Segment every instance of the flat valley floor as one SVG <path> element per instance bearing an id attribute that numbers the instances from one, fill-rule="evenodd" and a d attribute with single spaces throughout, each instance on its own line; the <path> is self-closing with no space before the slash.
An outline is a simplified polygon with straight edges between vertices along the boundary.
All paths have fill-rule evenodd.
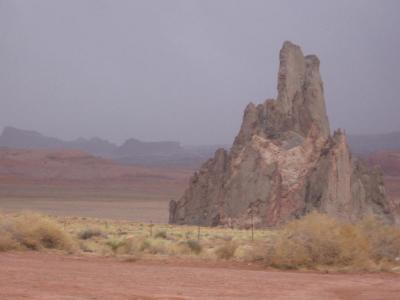
<path id="1" fill-rule="evenodd" d="M 133 186 L 126 184 L 120 185 L 108 184 L 86 185 L 73 184 L 69 185 L 65 184 L 60 185 L 56 184 L 47 185 L 42 183 L 38 184 L 30 183 L 20 184 L 0 183 L 0 211 L 4 212 L 33 211 L 51 215 L 88 217 L 143 222 L 168 223 L 168 204 L 171 199 L 176 199 L 183 193 L 184 185 L 179 185 L 167 186 L 158 184 L 142 186 Z"/>

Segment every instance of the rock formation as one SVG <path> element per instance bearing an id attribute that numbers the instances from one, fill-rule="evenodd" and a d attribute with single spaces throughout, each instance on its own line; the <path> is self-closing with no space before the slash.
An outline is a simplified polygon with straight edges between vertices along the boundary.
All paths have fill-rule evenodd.
<path id="1" fill-rule="evenodd" d="M 304 56 L 300 47 L 289 42 L 285 42 L 280 52 L 280 63 L 278 77 L 278 95 L 276 100 L 270 99 L 257 106 L 251 103 L 246 107 L 241 128 L 229 152 L 222 149 L 217 150 L 214 157 L 206 162 L 193 176 L 186 191 L 179 201 L 172 200 L 170 204 L 170 223 L 215 226 L 219 225 L 245 227 L 252 221 L 259 227 L 274 226 L 304 215 L 311 211 L 316 210 L 347 221 L 355 221 L 368 214 L 376 214 L 391 222 L 392 218 L 390 204 L 386 199 L 382 175 L 376 170 L 370 171 L 359 161 L 352 157 L 343 131 L 338 130 L 331 135 L 325 105 L 322 81 L 319 70 L 320 60 L 314 55 Z"/>

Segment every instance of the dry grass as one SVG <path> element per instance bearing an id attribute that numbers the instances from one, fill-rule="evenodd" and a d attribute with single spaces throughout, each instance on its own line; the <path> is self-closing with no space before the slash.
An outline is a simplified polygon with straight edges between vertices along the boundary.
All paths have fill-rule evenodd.
<path id="1" fill-rule="evenodd" d="M 74 249 L 74 243 L 71 237 L 54 221 L 40 215 L 29 213 L 25 213 L 20 215 L 4 217 L 0 219 L 1 244 L 0 249 L 4 251 L 7 250 L 21 249 L 40 250 L 45 248 L 48 249 L 54 249 L 70 251 Z"/>
<path id="2" fill-rule="evenodd" d="M 78 238 L 84 240 L 90 239 L 94 237 L 99 237 L 105 235 L 100 229 L 96 228 L 87 228 L 78 233 Z"/>
<path id="3" fill-rule="evenodd" d="M 325 215 L 312 213 L 302 219 L 291 222 L 277 232 L 266 250 L 265 260 L 267 265 L 279 268 L 310 268 L 333 267 L 345 270 L 378 270 L 397 263 L 400 256 L 400 229 L 385 224 L 374 218 L 368 218 L 355 225 L 342 223 Z"/>
<path id="4" fill-rule="evenodd" d="M 250 231 L 246 230 L 215 228 L 202 228 L 198 237 L 198 227 L 135 223 L 126 221 L 71 217 L 48 217 L 30 214 L 0 216 L 0 251 L 20 249 L 40 250 L 47 248 L 71 251 L 78 244 L 82 252 L 89 252 L 99 255 L 112 255 L 132 261 L 145 257 L 163 256 L 198 257 L 203 259 L 232 260 L 263 263 L 267 266 L 283 269 L 317 269 L 341 271 L 361 271 L 400 270 L 400 229 L 383 223 L 373 218 L 368 218 L 357 224 L 347 224 L 317 213 L 313 213 L 300 220 L 294 221 L 279 229 L 269 230 L 255 230 L 253 242 Z"/>
<path id="5" fill-rule="evenodd" d="M 218 228 L 202 228 L 198 237 L 198 228 L 191 226 L 174 226 L 162 224 L 152 224 L 136 223 L 127 221 L 72 217 L 58 217 L 57 221 L 64 225 L 69 234 L 75 237 L 86 236 L 86 230 L 94 228 L 103 234 L 92 236 L 89 233 L 90 238 L 79 240 L 79 246 L 83 252 L 87 252 L 96 253 L 100 255 L 117 255 L 122 256 L 126 255 L 141 256 L 183 256 L 192 257 L 196 256 L 206 259 L 216 259 L 215 250 L 227 242 L 232 241 L 239 244 L 248 243 L 251 238 L 251 233 L 246 230 L 242 230 Z M 255 232 L 255 240 L 263 240 L 270 235 L 270 230 L 259 230 Z"/>
<path id="6" fill-rule="evenodd" d="M 265 257 L 265 250 L 267 247 L 266 243 L 261 242 L 253 243 L 248 243 L 239 245 L 235 251 L 234 254 L 234 258 L 240 261 L 249 262 L 249 263 L 256 262 L 260 262 L 264 261 Z"/>
<path id="7" fill-rule="evenodd" d="M 217 248 L 216 247 L 215 253 L 217 257 L 217 258 L 221 259 L 225 259 L 225 260 L 233 258 L 236 250 L 238 246 L 237 243 L 229 241 L 227 241 L 222 245 Z"/>
<path id="8" fill-rule="evenodd" d="M 192 253 L 197 254 L 197 255 L 201 253 L 203 248 L 200 242 L 195 240 L 186 240 L 188 241 L 184 241 L 182 244 L 188 247 Z"/>
<path id="9" fill-rule="evenodd" d="M 159 231 L 155 233 L 154 237 L 156 238 L 167 239 L 167 232 L 164 230 L 160 231 Z"/>
<path id="10" fill-rule="evenodd" d="M 19 249 L 19 247 L 18 243 L 12 238 L 11 234 L 3 230 L 0 230 L 0 252 Z"/>
<path id="11" fill-rule="evenodd" d="M 369 255 L 371 259 L 377 262 L 380 262 L 384 260 L 391 262 L 398 261 L 400 260 L 400 228 L 396 228 L 392 226 L 386 224 L 375 218 L 371 217 L 366 219 L 357 225 L 357 229 L 363 237 L 367 240 L 368 248 Z"/>

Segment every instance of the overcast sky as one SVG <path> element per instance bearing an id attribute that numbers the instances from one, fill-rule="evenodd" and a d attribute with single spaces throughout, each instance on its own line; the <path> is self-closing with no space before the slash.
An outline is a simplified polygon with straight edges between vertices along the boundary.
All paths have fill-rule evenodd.
<path id="1" fill-rule="evenodd" d="M 344 127 L 348 133 L 378 133 L 400 130 L 400 1 L 337 1 L 245 1 L 221 0 L 181 1 L 63 0 L 0 0 L 0 127 L 9 125 L 67 139 L 98 136 L 117 142 L 133 137 L 145 140 L 176 140 L 186 144 L 229 144 L 237 133 L 246 104 L 251 101 L 257 103 L 276 97 L 278 54 L 284 40 L 289 40 L 301 46 L 305 54 L 317 54 L 320 58 L 331 128 Z"/>

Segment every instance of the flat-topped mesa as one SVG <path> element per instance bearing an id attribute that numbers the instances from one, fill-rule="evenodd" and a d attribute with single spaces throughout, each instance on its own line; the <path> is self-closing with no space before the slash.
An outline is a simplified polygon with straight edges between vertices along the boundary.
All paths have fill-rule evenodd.
<path id="1" fill-rule="evenodd" d="M 280 62 L 278 76 L 278 95 L 276 100 L 268 100 L 258 106 L 251 103 L 245 109 L 242 125 L 229 153 L 221 149 L 196 172 L 191 179 L 188 187 L 181 199 L 170 203 L 170 223 L 212 226 L 220 225 L 246 227 L 252 222 L 259 227 L 274 226 L 316 210 L 347 221 L 355 221 L 367 214 L 376 214 L 388 221 L 392 221 L 391 205 L 386 199 L 381 173 L 369 171 L 363 164 L 352 157 L 348 148 L 345 133 L 338 129 L 331 137 L 323 92 L 323 86 L 319 70 L 320 60 L 314 55 L 304 56 L 299 46 L 285 41 L 280 52 Z"/>

